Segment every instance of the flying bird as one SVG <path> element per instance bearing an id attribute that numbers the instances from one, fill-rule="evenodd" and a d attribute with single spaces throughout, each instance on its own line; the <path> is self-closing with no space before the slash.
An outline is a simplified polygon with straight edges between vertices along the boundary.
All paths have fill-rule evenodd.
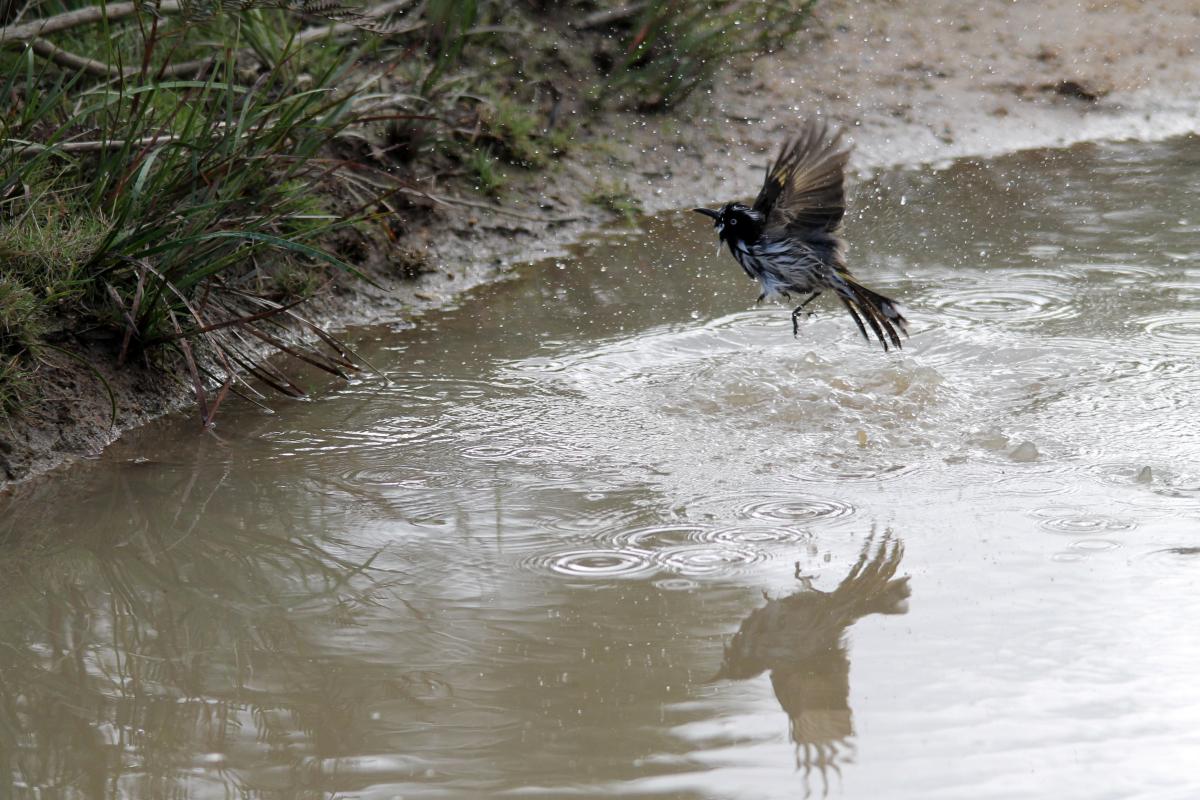
<path id="1" fill-rule="evenodd" d="M 819 121 L 809 121 L 799 134 L 785 143 L 774 163 L 768 168 L 762 188 L 752 206 L 731 202 L 716 210 L 705 208 L 693 209 L 713 219 L 720 243 L 725 243 L 746 274 L 762 285 L 758 300 L 790 301 L 793 295 L 802 299 L 792 312 L 793 334 L 799 336 L 799 319 L 805 308 L 825 290 L 835 293 L 869 342 L 868 325 L 886 352 L 890 344 L 901 348 L 900 334 L 907 336 L 907 322 L 894 301 L 861 285 L 851 274 L 845 262 L 845 244 L 838 232 L 845 212 L 844 172 L 851 151 L 842 145 L 842 133 Z"/>

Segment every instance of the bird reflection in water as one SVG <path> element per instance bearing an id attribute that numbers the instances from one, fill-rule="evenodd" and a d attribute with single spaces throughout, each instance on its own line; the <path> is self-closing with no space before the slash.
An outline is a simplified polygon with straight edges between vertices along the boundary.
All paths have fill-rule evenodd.
<path id="1" fill-rule="evenodd" d="M 796 748 L 797 768 L 804 771 L 806 795 L 810 776 L 816 771 L 827 794 L 829 771 L 840 775 L 839 762 L 852 761 L 854 727 L 849 701 L 849 661 L 844 636 L 845 630 L 859 619 L 870 614 L 904 614 L 908 608 L 908 577 L 895 578 L 903 553 L 903 544 L 888 533 L 868 538 L 855 565 L 832 593 L 813 589 L 809 579 L 796 573 L 802 584 L 801 590 L 782 598 L 770 599 L 746 618 L 726 648 L 717 679 L 749 679 L 769 670 L 774 693 L 789 718 L 789 735 Z"/>

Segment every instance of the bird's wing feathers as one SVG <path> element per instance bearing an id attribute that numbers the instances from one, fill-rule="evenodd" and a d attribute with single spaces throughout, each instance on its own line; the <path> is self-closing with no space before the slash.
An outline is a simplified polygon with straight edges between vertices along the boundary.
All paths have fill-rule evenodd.
<path id="1" fill-rule="evenodd" d="M 784 230 L 793 235 L 800 235 L 812 231 L 836 232 L 845 212 L 844 172 L 849 156 L 849 149 L 841 145 L 842 130 L 833 130 L 824 122 L 810 121 L 800 133 L 784 145 L 774 163 L 767 171 L 763 186 L 752 208 L 765 216 L 767 229 Z"/>

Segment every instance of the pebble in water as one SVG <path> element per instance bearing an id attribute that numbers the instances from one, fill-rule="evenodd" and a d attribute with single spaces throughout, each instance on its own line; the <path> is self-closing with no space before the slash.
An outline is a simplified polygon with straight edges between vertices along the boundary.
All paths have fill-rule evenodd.
<path id="1" fill-rule="evenodd" d="M 985 430 L 974 432 L 970 438 L 971 443 L 988 450 L 995 451 L 1002 451 L 1008 447 L 1010 443 L 1010 439 L 1000 431 L 994 428 L 990 428 Z"/>
<path id="2" fill-rule="evenodd" d="M 1135 478 L 1136 482 L 1140 484 L 1147 484 L 1151 483 L 1153 479 L 1153 475 L 1151 467 L 1147 465 L 1142 467 Z"/>
<path id="3" fill-rule="evenodd" d="M 1039 457 L 1039 452 L 1035 444 L 1029 441 L 1024 441 L 1009 453 L 1010 459 L 1017 462 L 1031 462 L 1036 461 Z"/>

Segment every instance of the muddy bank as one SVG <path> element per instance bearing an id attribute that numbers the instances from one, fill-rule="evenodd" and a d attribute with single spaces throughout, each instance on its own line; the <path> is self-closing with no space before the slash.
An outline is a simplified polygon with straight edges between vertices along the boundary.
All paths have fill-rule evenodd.
<path id="1" fill-rule="evenodd" d="M 666 116 L 610 115 L 583 133 L 592 146 L 579 146 L 551 171 L 518 176 L 499 214 L 474 206 L 428 204 L 399 248 L 428 253 L 428 271 L 415 280 L 398 276 L 393 252 L 363 253 L 364 266 L 383 289 L 360 285 L 341 288 L 310 307 L 309 314 L 333 326 L 378 321 L 411 324 L 425 310 L 445 304 L 473 286 L 502 276 L 508 264 L 555 253 L 585 232 L 623 222 L 584 199 L 601 183 L 618 183 L 649 212 L 753 194 L 763 162 L 800 117 L 821 113 L 849 127 L 857 150 L 852 166 L 861 171 L 1099 139 L 1165 137 L 1198 130 L 1195 42 L 1200 41 L 1200 13 L 1187 1 L 1159 2 L 1151 14 L 1139 4 L 1055 1 L 1044 3 L 996 3 L 966 11 L 956 2 L 921 3 L 825 2 L 817 6 L 810 31 L 795 51 L 762 59 L 751 72 L 725 75 L 710 92 Z M 125 430 L 192 401 L 190 386 L 137 366 L 117 370 L 99 356 L 92 362 L 114 392 L 118 410 L 112 425 L 110 400 L 97 375 L 61 357 L 45 377 L 58 396 L 33 418 L 12 423 L 0 435 L 0 481 L 22 480 L 73 458 L 96 453 Z"/>

